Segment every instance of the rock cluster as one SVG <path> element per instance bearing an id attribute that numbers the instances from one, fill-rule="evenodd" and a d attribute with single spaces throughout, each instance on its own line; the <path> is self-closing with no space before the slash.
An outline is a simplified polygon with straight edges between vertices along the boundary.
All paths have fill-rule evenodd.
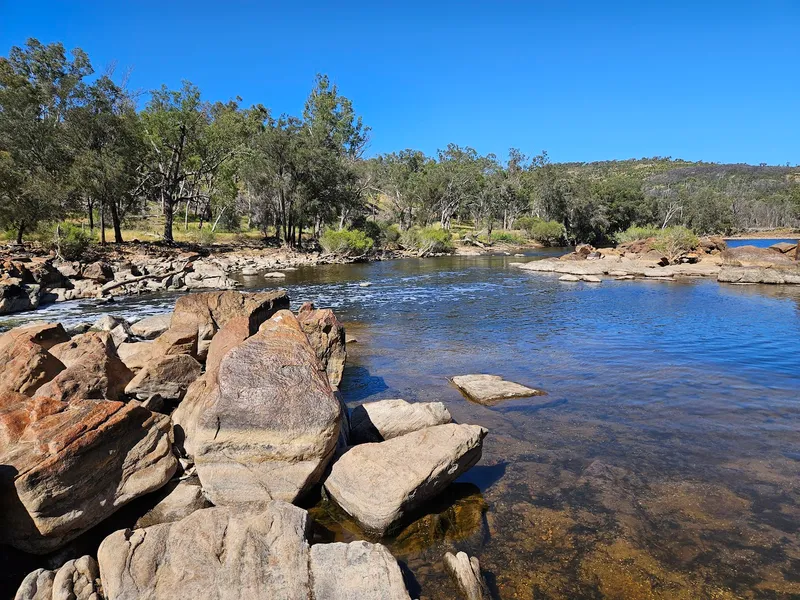
<path id="1" fill-rule="evenodd" d="M 412 404 L 398 399 L 365 404 L 348 412 L 337 389 L 346 361 L 345 330 L 332 312 L 304 305 L 295 316 L 284 291 L 245 294 L 232 291 L 214 291 L 180 297 L 172 314 L 132 324 L 108 315 L 88 330 L 70 334 L 56 323 L 16 328 L 0 336 L 0 512 L 0 542 L 36 555 L 58 551 L 63 562 L 56 570 L 34 570 L 20 584 L 16 600 L 76 598 L 88 600 L 204 598 L 409 599 L 398 563 L 383 545 L 366 542 L 310 544 L 311 520 L 306 510 L 290 504 L 323 493 L 369 532 L 385 533 L 414 517 L 415 512 L 479 460 L 485 428 L 454 423 L 443 403 Z M 95 558 L 73 554 L 71 541 L 103 522 L 122 507 L 149 494 L 150 501 L 131 504 L 133 529 L 118 530 L 103 539 Z M 97 279 L 114 276 L 100 265 L 88 272 Z"/>

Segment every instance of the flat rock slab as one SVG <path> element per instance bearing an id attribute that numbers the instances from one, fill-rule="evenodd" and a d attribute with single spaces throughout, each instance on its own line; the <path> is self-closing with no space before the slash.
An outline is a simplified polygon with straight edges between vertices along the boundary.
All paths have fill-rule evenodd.
<path id="1" fill-rule="evenodd" d="M 406 515 L 440 493 L 454 480 L 479 461 L 482 450 L 482 441 L 488 431 L 480 426 L 450 423 L 427 428 L 383 442 L 364 444 L 351 447 L 335 462 L 324 485 L 327 492 L 337 505 L 353 517 L 368 531 L 384 534 Z"/>
<path id="2" fill-rule="evenodd" d="M 384 441 L 390 439 L 428 427 L 445 424 L 452 422 L 452 417 L 442 402 L 422 403 L 410 403 L 401 399 L 391 399 L 363 404 L 353 408 L 350 414 L 350 441 L 354 444 Z"/>
<path id="3" fill-rule="evenodd" d="M 504 400 L 546 395 L 546 392 L 505 380 L 500 376 L 484 374 L 473 374 L 471 375 L 457 376 L 452 378 L 453 384 L 469 399 L 480 404 L 492 405 Z"/>

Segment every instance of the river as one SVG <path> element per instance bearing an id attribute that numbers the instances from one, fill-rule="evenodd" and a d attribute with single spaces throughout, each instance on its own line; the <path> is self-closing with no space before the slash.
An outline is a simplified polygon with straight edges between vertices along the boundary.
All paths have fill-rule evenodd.
<path id="1" fill-rule="evenodd" d="M 347 327 L 349 359 L 341 389 L 349 405 L 385 398 L 445 402 L 456 420 L 487 426 L 483 460 L 387 545 L 408 568 L 412 597 L 439 599 L 456 597 L 440 563 L 445 550 L 463 550 L 478 557 L 496 598 L 577 599 L 612 598 L 800 598 L 800 286 L 729 286 L 710 281 L 605 281 L 601 284 L 559 282 L 555 276 L 516 270 L 509 262 L 535 259 L 549 253 L 541 250 L 524 259 L 503 256 L 451 257 L 315 267 L 292 271 L 280 284 L 256 278 L 244 281 L 250 288 L 286 287 L 295 308 L 306 299 L 334 310 Z M 449 376 L 489 372 L 549 392 L 546 397 L 509 401 L 491 408 L 468 403 L 448 382 Z M 91 302 L 58 304 L 35 313 L 35 317 L 72 322 L 93 320 L 104 310 L 132 317 L 171 309 L 175 296 L 150 297 L 98 307 Z M 321 501 L 311 511 L 319 523 L 317 540 L 356 540 L 357 530 L 340 512 Z M 8 326 L 31 316 L 5 320 Z"/>

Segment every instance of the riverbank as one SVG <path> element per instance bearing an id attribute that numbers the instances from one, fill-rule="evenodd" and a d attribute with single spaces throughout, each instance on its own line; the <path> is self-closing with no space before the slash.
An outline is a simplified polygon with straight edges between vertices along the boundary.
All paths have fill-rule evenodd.
<path id="1" fill-rule="evenodd" d="M 108 300 L 114 297 L 171 291 L 229 290 L 240 287 L 242 278 L 253 277 L 284 279 L 288 270 L 319 265 L 377 261 L 411 257 L 420 257 L 420 253 L 397 249 L 388 249 L 357 257 L 265 246 L 256 242 L 205 246 L 186 244 L 172 246 L 136 242 L 119 245 L 92 246 L 81 260 L 66 260 L 40 248 L 10 246 L 0 251 L 0 315 L 24 312 L 65 300 L 88 299 Z M 498 244 L 491 247 L 460 244 L 455 247 L 454 255 L 480 255 L 490 253 L 510 254 L 542 246 L 534 242 L 523 246 Z"/>
<path id="2" fill-rule="evenodd" d="M 560 275 L 559 279 L 564 282 L 576 282 L 601 283 L 604 278 L 619 280 L 665 280 L 672 281 L 683 278 L 711 278 L 723 283 L 746 284 L 800 284 L 800 263 L 795 260 L 796 244 L 786 243 L 775 244 L 767 248 L 745 245 L 727 248 L 723 240 L 707 238 L 690 251 L 680 253 L 671 258 L 647 245 L 644 240 L 611 248 L 598 250 L 587 246 L 578 247 L 575 252 L 559 257 L 524 263 L 516 262 L 510 265 L 523 270 Z"/>

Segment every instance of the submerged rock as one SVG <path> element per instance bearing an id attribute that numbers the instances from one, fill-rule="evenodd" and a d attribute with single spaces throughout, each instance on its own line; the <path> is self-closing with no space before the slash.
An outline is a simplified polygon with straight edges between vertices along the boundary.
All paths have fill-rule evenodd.
<path id="1" fill-rule="evenodd" d="M 484 374 L 473 374 L 453 377 L 452 382 L 467 398 L 481 404 L 490 405 L 503 400 L 545 395 L 543 391 L 527 387 L 520 384 L 508 381 L 499 376 Z"/>
<path id="2" fill-rule="evenodd" d="M 428 427 L 452 422 L 452 417 L 442 402 L 422 403 L 410 403 L 401 399 L 393 399 L 367 403 L 353 408 L 350 414 L 350 440 L 352 444 L 372 442 L 378 442 L 390 439 Z"/>
<path id="3" fill-rule="evenodd" d="M 446 570 L 456 584 L 462 596 L 466 600 L 491 600 L 491 596 L 489 592 L 488 587 L 481 573 L 478 559 L 474 557 L 470 557 L 464 552 L 458 552 L 456 556 L 448 551 L 444 556 L 443 562 Z"/>
<path id="4" fill-rule="evenodd" d="M 487 432 L 484 428 L 472 425 L 446 424 L 427 428 L 380 443 L 363 444 L 349 448 L 334 464 L 324 484 L 325 489 L 336 504 L 358 521 L 367 530 L 383 534 L 409 513 L 442 491 L 446 486 L 480 460 L 483 439 Z"/>
<path id="5" fill-rule="evenodd" d="M 32 553 L 45 553 L 57 548 L 92 527 L 135 498 L 162 487 L 174 473 L 178 463 L 172 453 L 171 425 L 168 417 L 152 413 L 134 402 L 126 404 L 107 401 L 73 400 L 66 404 L 47 397 L 22 400 L 8 402 L 0 410 L 0 465 L 0 542 Z"/>
<path id="6" fill-rule="evenodd" d="M 223 358 L 215 381 L 208 381 L 203 396 L 192 443 L 199 477 L 208 496 L 215 505 L 260 502 L 276 499 L 293 501 L 318 482 L 335 449 L 342 421 L 342 409 L 330 386 L 313 349 L 294 315 L 287 311 L 280 311 L 267 322 L 257 334 L 230 350 Z"/>

